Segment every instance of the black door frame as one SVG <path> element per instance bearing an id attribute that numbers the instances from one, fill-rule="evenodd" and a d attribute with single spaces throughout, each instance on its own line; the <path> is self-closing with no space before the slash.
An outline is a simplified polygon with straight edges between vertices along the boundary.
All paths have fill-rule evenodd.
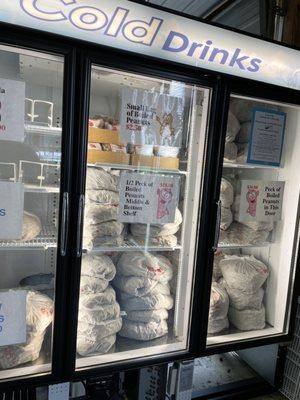
<path id="1" fill-rule="evenodd" d="M 52 334 L 52 368 L 51 372 L 38 374 L 27 375 L 9 379 L 4 379 L 0 381 L 0 389 L 15 388 L 34 387 L 51 382 L 63 381 L 65 375 L 63 361 L 61 356 L 65 347 L 65 334 L 61 328 L 67 317 L 67 301 L 69 290 L 67 283 L 70 272 L 70 266 L 68 253 L 62 254 L 62 234 L 66 242 L 66 246 L 69 247 L 68 232 L 68 224 L 63 235 L 61 227 L 62 216 L 63 194 L 68 193 L 70 202 L 72 202 L 71 193 L 72 161 L 73 131 L 75 67 L 76 53 L 75 48 L 68 45 L 68 43 L 49 40 L 49 36 L 26 29 L 13 27 L 7 24 L 0 23 L 0 44 L 4 46 L 9 46 L 28 50 L 61 56 L 64 58 L 62 123 L 61 172 L 59 210 L 59 224 L 57 242 L 56 275 L 55 278 L 55 297 L 54 320 Z"/>

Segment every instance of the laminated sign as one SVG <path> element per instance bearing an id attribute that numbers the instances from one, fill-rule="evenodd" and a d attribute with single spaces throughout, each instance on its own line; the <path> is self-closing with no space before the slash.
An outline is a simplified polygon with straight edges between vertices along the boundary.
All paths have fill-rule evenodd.
<path id="1" fill-rule="evenodd" d="M 132 143 L 140 145 L 147 144 L 176 147 L 180 147 L 182 142 L 183 119 L 184 107 L 184 96 L 174 96 L 157 92 L 127 87 L 122 89 L 122 96 L 120 122 L 120 130 L 122 142 L 127 143 Z"/>
<path id="2" fill-rule="evenodd" d="M 23 220 L 24 198 L 24 186 L 22 183 L 4 182 L 0 182 L 0 190 L 1 194 L 0 199 L 0 240 L 21 239 L 22 233 Z"/>
<path id="3" fill-rule="evenodd" d="M 0 346 L 16 344 L 22 343 L 26 342 L 26 291 L 20 290 L 14 291 L 13 289 L 8 291 L 0 291 Z"/>
<path id="4" fill-rule="evenodd" d="M 271 181 L 249 180 L 241 180 L 241 194 L 239 214 L 238 220 L 241 222 L 246 221 L 259 221 L 264 222 L 279 221 L 281 218 L 283 197 L 285 181 Z"/>
<path id="5" fill-rule="evenodd" d="M 25 104 L 25 83 L 20 81 L 0 79 L 0 140 L 6 140 L 22 142 L 24 141 L 24 126 Z"/>
<path id="6" fill-rule="evenodd" d="M 286 113 L 279 111 L 275 111 L 271 109 L 267 109 L 256 107 L 253 109 L 251 135 L 250 138 L 247 162 L 252 163 L 265 165 L 280 166 L 283 145 L 286 117 Z"/>
<path id="7" fill-rule="evenodd" d="M 119 220 L 122 222 L 132 223 L 159 224 L 172 223 L 175 219 L 175 213 L 178 202 L 179 188 L 179 176 L 163 176 L 156 174 L 122 172 L 120 180 L 120 189 Z"/>

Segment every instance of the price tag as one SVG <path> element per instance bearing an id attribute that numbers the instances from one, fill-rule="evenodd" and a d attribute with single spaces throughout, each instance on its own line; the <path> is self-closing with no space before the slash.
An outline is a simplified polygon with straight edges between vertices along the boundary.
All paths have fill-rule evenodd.
<path id="1" fill-rule="evenodd" d="M 123 172 L 120 179 L 120 190 L 119 219 L 121 222 L 138 223 L 164 224 L 174 222 L 175 218 L 175 213 L 178 202 L 179 188 L 179 176 L 160 176 L 156 174 L 147 174 Z"/>
<path id="2" fill-rule="evenodd" d="M 0 239 L 5 240 L 17 239 L 21 239 L 22 233 L 23 220 L 24 198 L 24 186 L 22 183 L 4 182 L 0 182 L 0 190 L 1 194 L 0 201 Z"/>
<path id="3" fill-rule="evenodd" d="M 246 180 L 241 180 L 241 194 L 239 214 L 239 222 L 248 221 L 268 222 L 275 221 L 279 221 L 281 218 L 283 198 L 285 182 L 281 181 L 268 181 Z"/>
<path id="4" fill-rule="evenodd" d="M 25 82 L 4 79 L 0 79 L 0 140 L 6 140 L 22 142 L 24 141 L 24 127 L 25 105 Z"/>
<path id="5" fill-rule="evenodd" d="M 22 290 L 10 290 L 8 291 L 0 291 L 0 346 L 10 345 L 14 344 L 25 343 L 26 341 L 26 291 Z"/>
<path id="6" fill-rule="evenodd" d="M 283 143 L 286 119 L 286 114 L 283 112 L 256 107 L 253 109 L 252 126 L 248 152 L 247 163 L 252 163 L 265 165 L 280 166 Z"/>

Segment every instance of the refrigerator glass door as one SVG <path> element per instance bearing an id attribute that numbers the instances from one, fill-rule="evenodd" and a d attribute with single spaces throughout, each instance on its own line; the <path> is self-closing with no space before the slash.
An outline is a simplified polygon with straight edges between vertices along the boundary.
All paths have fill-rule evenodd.
<path id="1" fill-rule="evenodd" d="M 253 98 L 248 98 L 233 94 L 230 101 L 222 176 L 220 191 L 220 226 L 218 246 L 215 253 L 213 267 L 213 278 L 209 314 L 207 346 L 216 346 L 229 343 L 278 336 L 288 333 L 291 299 L 299 234 L 298 230 L 299 216 L 299 194 L 300 108 L 293 105 Z"/>
<path id="2" fill-rule="evenodd" d="M 153 78 L 92 66 L 89 120 L 82 262 L 77 339 L 77 369 L 95 365 L 101 365 L 138 358 L 164 356 L 171 353 L 187 351 L 189 344 L 191 307 L 197 242 L 198 220 L 211 90 L 179 82 Z"/>
<path id="3" fill-rule="evenodd" d="M 56 258 L 60 178 L 63 77 L 64 61 L 62 57 L 20 49 L 0 46 L 0 186 L 1 190 L 0 219 L 0 274 L 0 380 L 43 373 L 51 371 L 52 353 L 52 323 L 54 314 Z"/>

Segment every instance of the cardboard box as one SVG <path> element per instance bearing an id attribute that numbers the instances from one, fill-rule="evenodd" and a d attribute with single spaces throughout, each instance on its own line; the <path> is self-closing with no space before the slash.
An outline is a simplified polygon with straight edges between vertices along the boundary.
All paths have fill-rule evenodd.
<path id="1" fill-rule="evenodd" d="M 179 159 L 174 157 L 163 157 L 153 156 L 137 155 L 135 154 L 131 156 L 131 164 L 137 166 L 144 166 L 159 169 L 171 169 L 178 170 L 179 166 Z"/>
<path id="2" fill-rule="evenodd" d="M 119 131 L 113 130 L 103 129 L 90 127 L 88 133 L 88 142 L 100 143 L 121 144 Z"/>
<path id="3" fill-rule="evenodd" d="M 130 165 L 130 156 L 129 154 L 121 153 L 116 152 L 102 151 L 91 149 L 89 150 L 88 151 L 88 163 L 92 163 L 92 164 L 97 163 L 118 164 Z"/>

